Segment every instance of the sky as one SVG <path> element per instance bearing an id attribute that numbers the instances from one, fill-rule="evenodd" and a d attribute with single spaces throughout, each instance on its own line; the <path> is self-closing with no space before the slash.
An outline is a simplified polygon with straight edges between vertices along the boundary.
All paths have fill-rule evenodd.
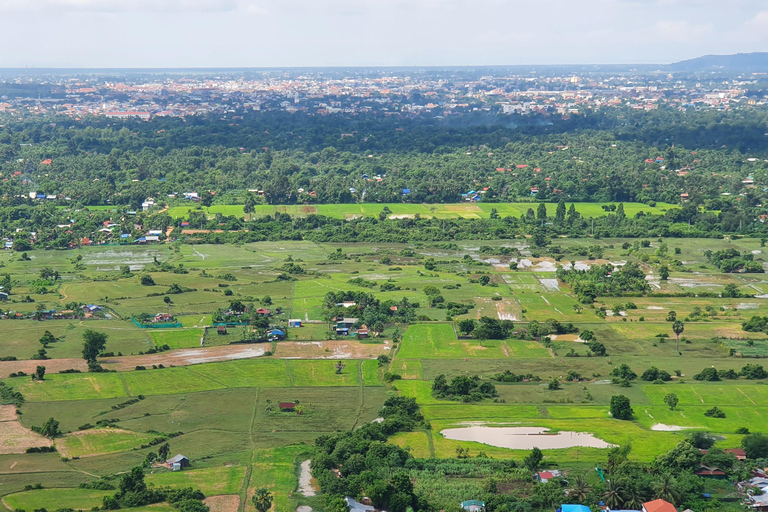
<path id="1" fill-rule="evenodd" d="M 0 67 L 78 67 L 95 68 L 389 66 L 421 66 L 669 63 L 706 54 L 768 51 L 768 2 L 764 0 L 0 0 Z"/>

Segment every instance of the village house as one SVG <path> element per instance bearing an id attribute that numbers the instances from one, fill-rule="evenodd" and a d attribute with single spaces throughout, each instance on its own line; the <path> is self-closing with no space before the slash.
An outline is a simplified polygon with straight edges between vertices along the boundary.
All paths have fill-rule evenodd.
<path id="1" fill-rule="evenodd" d="M 174 318 L 173 314 L 169 313 L 157 313 L 152 320 L 153 323 L 166 323 L 171 322 L 175 319 Z"/>
<path id="2" fill-rule="evenodd" d="M 662 499 L 658 499 L 649 502 L 643 503 L 642 508 L 642 512 L 677 512 L 676 508 L 673 504 L 666 501 Z"/>

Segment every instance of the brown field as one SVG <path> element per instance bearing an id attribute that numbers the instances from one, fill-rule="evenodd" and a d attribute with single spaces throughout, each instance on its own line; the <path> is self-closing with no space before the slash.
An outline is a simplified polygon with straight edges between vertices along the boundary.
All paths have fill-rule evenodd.
<path id="1" fill-rule="evenodd" d="M 387 340 L 380 344 L 363 344 L 354 339 L 349 340 L 338 340 L 303 342 L 280 342 L 277 346 L 276 356 L 280 358 L 313 359 L 370 359 L 391 352 L 391 342 Z"/>
<path id="2" fill-rule="evenodd" d="M 121 371 L 133 370 L 137 366 L 149 366 L 162 364 L 166 366 L 182 366 L 231 360 L 255 358 L 261 356 L 271 347 L 267 344 L 255 345 L 228 345 L 212 347 L 205 347 L 190 349 L 179 349 L 160 353 L 135 356 L 112 357 L 100 359 L 100 363 L 106 367 Z"/>
<path id="3" fill-rule="evenodd" d="M 16 413 L 16 407 L 13 405 L 2 405 L 0 408 L 0 454 L 24 454 L 27 448 L 45 446 L 52 446 L 52 441 L 26 428 L 18 421 Z"/>
<path id="4" fill-rule="evenodd" d="M 474 204 L 458 204 L 456 205 L 444 205 L 444 210 L 450 212 L 472 212 L 483 213 L 480 207 Z"/>
<path id="5" fill-rule="evenodd" d="M 67 369 L 76 369 L 82 371 L 87 371 L 87 364 L 84 359 L 76 358 L 62 358 L 64 359 L 32 360 L 4 361 L 0 361 L 0 378 L 7 378 L 10 373 L 15 373 L 22 371 L 30 375 L 36 371 L 36 366 L 40 365 L 45 366 L 47 374 L 57 373 Z"/>
<path id="6" fill-rule="evenodd" d="M 240 504 L 240 498 L 236 495 L 219 495 L 215 496 L 210 496 L 204 499 L 203 503 L 209 507 L 211 512 L 237 512 Z"/>

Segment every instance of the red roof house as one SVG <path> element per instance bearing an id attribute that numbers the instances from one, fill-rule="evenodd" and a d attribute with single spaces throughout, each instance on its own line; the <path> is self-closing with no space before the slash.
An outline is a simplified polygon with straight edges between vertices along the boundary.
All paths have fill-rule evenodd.
<path id="1" fill-rule="evenodd" d="M 662 499 L 658 499 L 653 501 L 647 502 L 643 504 L 642 509 L 643 512 L 678 512 L 674 505 Z"/>

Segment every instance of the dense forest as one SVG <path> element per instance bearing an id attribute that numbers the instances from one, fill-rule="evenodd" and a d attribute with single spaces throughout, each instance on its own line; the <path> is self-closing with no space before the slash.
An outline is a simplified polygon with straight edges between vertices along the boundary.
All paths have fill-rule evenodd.
<path id="1" fill-rule="evenodd" d="M 197 192 L 203 205 L 219 204 L 426 203 L 460 202 L 476 194 L 484 203 L 530 200 L 532 209 L 522 218 L 474 220 L 401 219 L 389 222 L 361 218 L 348 222 L 316 216 L 300 219 L 280 216 L 249 220 L 236 217 L 189 218 L 194 227 L 225 232 L 195 237 L 194 241 L 215 242 L 233 241 L 226 231 L 247 230 L 246 240 L 292 239 L 397 241 L 484 238 L 513 238 L 538 226 L 546 235 L 642 236 L 650 231 L 665 236 L 719 236 L 728 232 L 763 233 L 762 215 L 768 157 L 767 114 L 759 110 L 731 111 L 683 111 L 663 108 L 649 112 L 626 109 L 599 110 L 565 118 L 468 115 L 459 124 L 436 117 L 406 119 L 374 114 L 367 116 L 312 116 L 274 112 L 243 112 L 223 118 L 155 118 L 150 121 L 119 121 L 97 118 L 4 119 L 0 132 L 0 216 L 6 236 L 15 230 L 40 232 L 47 245 L 64 247 L 84 236 L 97 237 L 104 220 L 122 223 L 123 234 L 144 229 L 164 229 L 180 222 L 162 213 L 128 218 L 82 208 L 114 204 L 118 212 L 140 211 L 142 202 L 153 196 L 159 206 L 189 204 L 180 197 L 183 192 Z M 548 219 L 537 211 L 536 202 L 568 203 L 577 202 L 667 202 L 683 206 L 659 218 L 645 217 L 628 218 L 620 211 L 589 223 L 576 211 Z"/>

